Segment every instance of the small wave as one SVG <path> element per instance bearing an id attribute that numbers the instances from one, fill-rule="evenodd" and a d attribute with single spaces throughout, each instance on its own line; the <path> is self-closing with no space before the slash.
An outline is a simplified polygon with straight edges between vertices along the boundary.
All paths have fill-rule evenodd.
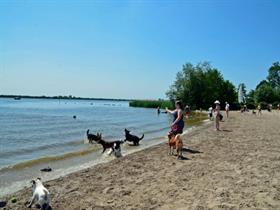
<path id="1" fill-rule="evenodd" d="M 71 141 L 58 143 L 51 144 L 40 146 L 29 148 L 24 148 L 26 149 L 21 148 L 17 148 L 17 150 L 12 150 L 5 152 L 1 152 L 1 158 L 4 157 L 10 157 L 15 154 L 18 155 L 20 155 L 28 153 L 32 153 L 34 151 L 41 150 L 39 151 L 45 150 L 56 147 L 71 146 L 76 146 L 84 144 L 84 140 L 73 140 L 75 141 Z"/>
<path id="2" fill-rule="evenodd" d="M 150 134 L 163 131 L 167 130 L 170 126 L 167 126 L 165 127 L 160 128 L 156 129 L 150 130 L 143 132 L 146 134 Z"/>
<path id="3" fill-rule="evenodd" d="M 48 156 L 37 159 L 30 160 L 19 163 L 12 166 L 5 167 L 1 169 L 0 168 L 0 172 L 4 172 L 8 171 L 17 170 L 36 165 L 44 163 L 48 163 L 54 161 L 58 161 L 70 158 L 87 155 L 100 149 L 98 148 L 100 147 L 92 147 L 74 152 L 66 153 L 61 155 L 55 156 Z"/>

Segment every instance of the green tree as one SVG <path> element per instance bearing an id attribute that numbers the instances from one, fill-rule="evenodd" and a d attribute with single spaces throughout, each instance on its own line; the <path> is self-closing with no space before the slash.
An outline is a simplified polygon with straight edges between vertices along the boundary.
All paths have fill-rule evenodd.
<path id="1" fill-rule="evenodd" d="M 255 92 L 255 98 L 257 102 L 258 103 L 262 102 L 271 103 L 275 102 L 278 99 L 276 91 L 272 86 L 272 85 L 264 83 L 257 88 Z"/>
<path id="2" fill-rule="evenodd" d="M 279 62 L 275 62 L 269 69 L 268 71 L 269 75 L 268 75 L 267 79 L 273 88 L 280 88 L 280 64 Z"/>
<path id="3" fill-rule="evenodd" d="M 172 100 L 180 99 L 185 103 L 183 104 L 189 105 L 193 108 L 208 108 L 214 101 L 218 99 L 223 103 L 227 101 L 231 103 L 236 101 L 237 94 L 235 88 L 233 84 L 227 80 L 225 81 L 223 77 L 219 71 L 211 66 L 208 62 L 197 63 L 196 67 L 190 63 L 183 65 L 183 70 L 177 73 L 176 79 L 166 94 Z"/>

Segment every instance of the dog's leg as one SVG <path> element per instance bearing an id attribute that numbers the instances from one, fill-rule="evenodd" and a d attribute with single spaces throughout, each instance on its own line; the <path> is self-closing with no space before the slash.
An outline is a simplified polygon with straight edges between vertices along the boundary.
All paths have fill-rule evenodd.
<path id="1" fill-rule="evenodd" d="M 111 155 L 114 151 L 112 147 L 108 153 L 108 155 L 110 155 L 111 157 Z"/>
<path id="2" fill-rule="evenodd" d="M 26 206 L 29 208 L 31 208 L 36 196 L 34 194 L 31 199 L 29 204 Z"/>
<path id="3" fill-rule="evenodd" d="M 103 150 L 102 155 L 106 150 L 105 146 L 104 148 L 103 146 Z"/>
<path id="4" fill-rule="evenodd" d="M 169 155 L 171 155 L 171 146 L 169 146 Z"/>

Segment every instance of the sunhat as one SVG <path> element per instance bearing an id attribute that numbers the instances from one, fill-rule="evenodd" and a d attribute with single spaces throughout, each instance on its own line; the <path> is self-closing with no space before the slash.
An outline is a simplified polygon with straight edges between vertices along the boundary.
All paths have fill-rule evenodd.
<path id="1" fill-rule="evenodd" d="M 219 104 L 221 103 L 217 100 L 213 103 L 215 104 Z"/>

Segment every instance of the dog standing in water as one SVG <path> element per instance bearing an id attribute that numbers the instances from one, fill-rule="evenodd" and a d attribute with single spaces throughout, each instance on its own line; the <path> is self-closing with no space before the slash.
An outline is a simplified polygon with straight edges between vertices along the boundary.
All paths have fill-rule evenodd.
<path id="1" fill-rule="evenodd" d="M 50 194 L 49 192 L 43 185 L 40 178 L 35 179 L 37 180 L 32 180 L 31 183 L 32 183 L 33 195 L 30 201 L 30 202 L 27 207 L 30 208 L 31 208 L 32 204 L 35 203 L 36 203 L 38 207 L 39 205 L 41 210 L 47 210 L 51 209 L 50 204 Z"/>
<path id="2" fill-rule="evenodd" d="M 179 134 L 178 133 L 175 137 L 173 134 L 169 134 L 168 137 L 168 144 L 170 149 L 169 152 L 170 155 L 173 155 L 173 152 L 175 148 L 177 153 L 177 158 L 179 159 L 183 157 L 182 152 L 183 146 L 183 142 L 181 138 L 181 135 Z"/>
<path id="3" fill-rule="evenodd" d="M 86 133 L 88 141 L 89 141 L 89 143 L 93 144 L 94 140 L 96 142 L 101 139 L 102 139 L 102 134 L 98 133 L 96 135 L 94 134 L 89 133 L 89 128 Z"/>

